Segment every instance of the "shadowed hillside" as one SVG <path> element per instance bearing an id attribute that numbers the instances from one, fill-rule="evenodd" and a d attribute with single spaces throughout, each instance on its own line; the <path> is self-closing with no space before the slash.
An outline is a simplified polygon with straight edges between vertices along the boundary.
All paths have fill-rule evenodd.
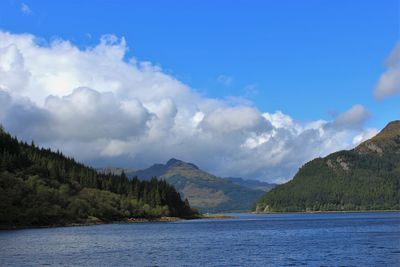
<path id="1" fill-rule="evenodd" d="M 238 177 L 226 177 L 223 179 L 226 179 L 236 184 L 249 188 L 257 190 L 261 190 L 267 192 L 269 191 L 273 188 L 277 186 L 277 184 L 264 182 L 256 180 L 249 180 Z"/>

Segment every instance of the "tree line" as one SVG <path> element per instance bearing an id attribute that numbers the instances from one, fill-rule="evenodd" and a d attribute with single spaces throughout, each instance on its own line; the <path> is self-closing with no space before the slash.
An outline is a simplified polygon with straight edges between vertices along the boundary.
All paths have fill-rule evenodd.
<path id="1" fill-rule="evenodd" d="M 197 216 L 197 212 L 191 208 L 187 200 L 183 201 L 175 188 L 163 180 L 158 180 L 154 178 L 149 181 L 141 181 L 136 178 L 130 179 L 123 173 L 119 175 L 99 173 L 94 169 L 77 162 L 72 158 L 64 156 L 60 151 L 54 152 L 48 149 L 38 147 L 33 142 L 29 144 L 19 140 L 0 128 L 0 227 L 22 226 L 49 225 L 121 220 L 129 218 L 155 218 L 163 216 L 170 216 L 188 218 Z"/>

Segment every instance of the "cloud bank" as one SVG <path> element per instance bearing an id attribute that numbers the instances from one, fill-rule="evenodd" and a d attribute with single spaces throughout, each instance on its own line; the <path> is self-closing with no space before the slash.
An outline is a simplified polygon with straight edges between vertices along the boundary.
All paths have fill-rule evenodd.
<path id="1" fill-rule="evenodd" d="M 66 40 L 58 40 L 48 43 L 29 34 L 13 34 L 0 31 L 0 121 L 8 131 L 28 141 L 33 139 L 38 144 L 61 150 L 77 159 L 96 166 L 114 166 L 141 168 L 157 162 L 163 162 L 172 157 L 196 163 L 203 168 L 221 176 L 239 176 L 274 182 L 288 181 L 302 164 L 315 157 L 326 155 L 336 150 L 349 148 L 376 134 L 375 129 L 364 129 L 363 124 L 370 116 L 363 106 L 355 105 L 331 121 L 318 120 L 309 122 L 298 122 L 288 115 L 278 111 L 272 113 L 260 111 L 248 101 L 235 101 L 205 97 L 149 62 L 138 62 L 134 58 L 126 59 L 127 46 L 125 40 L 111 35 L 103 36 L 97 46 L 80 49 Z"/>

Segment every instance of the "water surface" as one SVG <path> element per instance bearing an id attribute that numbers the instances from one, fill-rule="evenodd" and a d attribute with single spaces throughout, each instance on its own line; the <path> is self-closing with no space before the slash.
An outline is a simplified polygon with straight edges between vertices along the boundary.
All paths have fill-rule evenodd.
<path id="1" fill-rule="evenodd" d="M 92 226 L 0 231 L 0 266 L 18 265 L 109 266 L 288 266 L 400 266 L 400 212 L 386 212 L 382 213 L 329 213 L 307 214 L 276 214 L 262 215 L 240 214 L 234 219 L 211 219 L 184 221 L 165 223 L 145 223 L 98 225 Z"/>

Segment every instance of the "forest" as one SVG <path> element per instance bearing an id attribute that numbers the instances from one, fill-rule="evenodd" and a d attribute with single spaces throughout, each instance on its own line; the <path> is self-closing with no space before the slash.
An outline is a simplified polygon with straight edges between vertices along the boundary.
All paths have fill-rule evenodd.
<path id="1" fill-rule="evenodd" d="M 136 178 L 128 179 L 124 173 L 120 175 L 98 173 L 95 169 L 77 162 L 72 158 L 64 156 L 60 151 L 54 152 L 49 149 L 40 148 L 33 143 L 29 144 L 11 136 L 0 126 L 0 228 L 63 225 L 79 223 L 94 223 L 120 221 L 135 218 L 142 218 L 153 219 L 168 216 L 184 218 L 198 217 L 197 211 L 191 208 L 187 200 L 183 201 L 175 188 L 163 180 L 152 179 L 148 181 L 141 181 Z"/>
<path id="2" fill-rule="evenodd" d="M 346 151 L 341 151 L 331 154 L 324 158 L 317 158 L 305 164 L 297 173 L 291 181 L 276 187 L 262 197 L 258 202 L 256 206 L 257 211 L 264 212 L 286 212 L 309 211 L 343 211 L 366 210 L 400 210 L 400 121 L 395 121 L 390 123 L 376 136 L 364 142 L 354 149 Z"/>

